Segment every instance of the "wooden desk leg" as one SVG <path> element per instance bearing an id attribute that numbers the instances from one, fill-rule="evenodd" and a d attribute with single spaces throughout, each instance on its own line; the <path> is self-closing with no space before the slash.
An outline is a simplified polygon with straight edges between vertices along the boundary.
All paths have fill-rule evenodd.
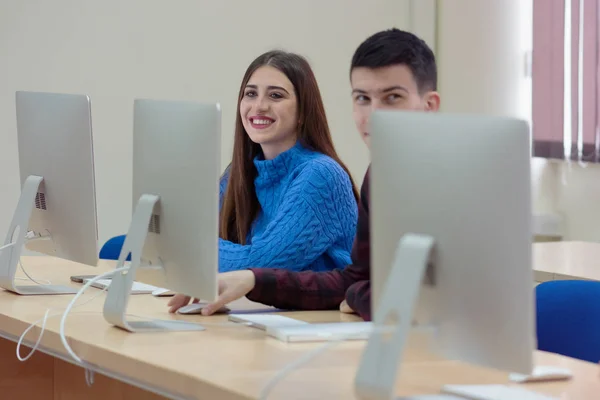
<path id="1" fill-rule="evenodd" d="M 20 362 L 16 357 L 16 343 L 6 339 L 0 338 L 0 398 L 5 399 L 17 400 L 52 399 L 53 397 L 54 385 L 53 381 L 54 375 L 54 358 L 38 351 L 27 362 Z M 31 348 L 22 347 L 22 351 L 26 354 Z"/>
<path id="2" fill-rule="evenodd" d="M 85 379 L 85 372 L 81 367 L 71 364 L 59 359 L 55 359 L 54 368 L 55 373 L 54 386 L 54 400 L 79 400 L 83 399 L 90 400 L 127 400 L 131 399 L 142 400 L 165 400 L 166 398 L 108 377 L 96 373 L 94 376 L 94 384 L 90 387 L 87 386 Z"/>

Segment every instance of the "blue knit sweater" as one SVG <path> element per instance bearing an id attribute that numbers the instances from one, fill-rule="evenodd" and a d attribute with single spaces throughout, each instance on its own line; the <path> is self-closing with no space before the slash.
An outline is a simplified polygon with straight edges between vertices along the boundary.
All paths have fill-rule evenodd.
<path id="1" fill-rule="evenodd" d="M 343 267 L 351 263 L 350 252 L 356 232 L 358 210 L 351 182 L 348 175 L 339 164 L 329 157 L 307 149 L 298 143 L 294 147 L 272 160 L 264 160 L 261 156 L 253 161 L 259 174 L 255 180 L 255 188 L 261 210 L 253 225 L 245 245 L 236 244 L 219 238 L 219 271 L 223 272 L 258 267 L 283 268 L 296 271 L 308 270 L 325 271 Z M 222 201 L 227 186 L 228 176 L 227 171 L 221 179 L 220 196 Z"/>

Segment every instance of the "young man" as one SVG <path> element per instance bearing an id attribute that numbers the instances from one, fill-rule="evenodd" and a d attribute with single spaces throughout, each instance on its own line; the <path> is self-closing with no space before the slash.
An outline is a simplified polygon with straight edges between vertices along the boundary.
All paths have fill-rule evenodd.
<path id="1" fill-rule="evenodd" d="M 369 171 L 367 171 L 362 187 L 357 233 L 352 252 L 352 264 L 343 269 L 326 272 L 293 272 L 281 269 L 252 268 L 248 270 L 219 274 L 219 299 L 203 308 L 203 315 L 210 315 L 224 305 L 244 296 L 253 301 L 284 309 L 320 310 L 340 308 L 342 312 L 356 312 L 365 320 L 371 320 L 370 258 L 369 227 Z M 353 101 L 353 114 L 357 129 L 366 145 L 370 146 L 369 119 L 372 112 L 377 109 L 427 111 L 438 111 L 440 98 L 436 91 L 437 81 L 437 70 L 434 54 L 424 41 L 410 33 L 395 28 L 377 33 L 365 40 L 358 48 L 353 56 L 350 71 Z M 169 303 L 171 313 L 190 302 L 189 296 L 177 295 Z"/>

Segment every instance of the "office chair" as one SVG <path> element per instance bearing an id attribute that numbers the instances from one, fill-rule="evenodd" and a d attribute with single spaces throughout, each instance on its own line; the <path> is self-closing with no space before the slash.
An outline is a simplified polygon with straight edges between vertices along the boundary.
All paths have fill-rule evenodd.
<path id="1" fill-rule="evenodd" d="M 119 256 L 125 240 L 125 235 L 120 235 L 122 236 L 117 236 L 110 239 L 103 245 L 100 251 L 99 256 L 100 259 L 114 260 L 118 260 Z M 130 253 L 125 261 L 131 261 L 131 255 Z"/>
<path id="2" fill-rule="evenodd" d="M 594 281 L 568 280 L 542 282 L 536 287 L 537 321 L 537 329 L 538 349 L 590 362 L 596 363 L 600 362 L 600 282 Z"/>

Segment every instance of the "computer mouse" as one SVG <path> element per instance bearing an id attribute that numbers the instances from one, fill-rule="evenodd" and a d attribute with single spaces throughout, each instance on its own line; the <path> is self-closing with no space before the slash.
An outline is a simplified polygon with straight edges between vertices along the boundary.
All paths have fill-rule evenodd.
<path id="1" fill-rule="evenodd" d="M 198 303 L 192 303 L 182 307 L 177 310 L 178 314 L 188 315 L 195 314 L 201 314 L 202 309 L 208 304 L 204 302 L 200 302 Z M 230 310 L 228 307 L 224 306 L 215 312 L 215 314 L 221 314 L 229 312 Z"/>

